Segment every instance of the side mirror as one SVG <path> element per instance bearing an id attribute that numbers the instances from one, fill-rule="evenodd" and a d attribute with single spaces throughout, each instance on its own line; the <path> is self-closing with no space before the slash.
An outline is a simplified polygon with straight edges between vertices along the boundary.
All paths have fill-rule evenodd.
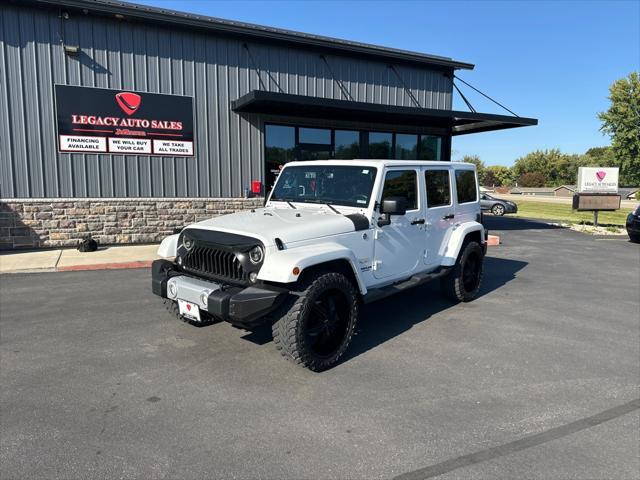
<path id="1" fill-rule="evenodd" d="M 389 197 L 384 199 L 380 209 L 383 216 L 379 218 L 377 223 L 379 228 L 390 224 L 391 222 L 390 215 L 403 215 L 406 213 L 408 201 L 405 197 Z"/>

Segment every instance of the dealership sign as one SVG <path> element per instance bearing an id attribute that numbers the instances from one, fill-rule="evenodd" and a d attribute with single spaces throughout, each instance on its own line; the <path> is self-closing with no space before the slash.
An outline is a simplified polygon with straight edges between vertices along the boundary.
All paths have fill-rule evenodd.
<path id="1" fill-rule="evenodd" d="M 618 190 L 619 169 L 611 167 L 604 168 L 598 167 L 579 167 L 578 174 L 578 193 L 603 193 L 616 194 Z"/>
<path id="2" fill-rule="evenodd" d="M 193 97 L 115 90 L 98 88 L 55 85 L 58 144 L 59 152 L 106 153 L 124 155 L 145 155 L 194 156 L 194 148 Z"/>

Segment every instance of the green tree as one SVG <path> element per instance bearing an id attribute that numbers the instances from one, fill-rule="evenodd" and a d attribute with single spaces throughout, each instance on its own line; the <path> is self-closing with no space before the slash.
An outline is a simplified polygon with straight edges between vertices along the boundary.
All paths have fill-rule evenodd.
<path id="1" fill-rule="evenodd" d="M 628 77 L 614 81 L 609 90 L 610 94 L 608 98 L 611 102 L 608 110 L 597 115 L 602 122 L 601 130 L 612 138 L 612 148 L 619 166 L 622 184 L 631 185 L 640 185 L 640 76 L 638 72 L 631 72 Z"/>
<path id="2" fill-rule="evenodd" d="M 540 172 L 535 171 L 533 172 L 527 172 L 520 176 L 518 182 L 519 186 L 524 187 L 541 187 L 545 186 L 546 180 L 544 175 Z"/>
<path id="3" fill-rule="evenodd" d="M 484 186 L 508 186 L 513 185 L 514 181 L 514 175 L 512 169 L 508 167 L 500 165 L 492 165 L 494 166 L 489 166 L 484 169 L 485 176 L 484 177 Z"/>
<path id="4" fill-rule="evenodd" d="M 568 155 L 561 153 L 559 149 L 552 149 L 548 150 L 537 150 L 517 159 L 514 164 L 513 171 L 515 178 L 519 179 L 524 175 L 528 173 L 539 173 L 545 180 L 545 186 L 555 186 L 563 184 L 570 184 L 575 183 L 579 161 L 579 156 L 575 155 Z"/>
<path id="5" fill-rule="evenodd" d="M 475 164 L 477 169 L 478 175 L 478 179 L 481 185 L 483 186 L 485 165 L 478 155 L 464 155 L 462 158 L 462 162 Z"/>

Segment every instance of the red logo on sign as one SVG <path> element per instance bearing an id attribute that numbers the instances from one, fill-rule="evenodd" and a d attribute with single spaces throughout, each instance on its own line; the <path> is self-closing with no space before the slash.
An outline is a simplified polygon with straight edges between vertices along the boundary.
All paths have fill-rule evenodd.
<path id="1" fill-rule="evenodd" d="M 127 115 L 131 115 L 136 112 L 139 107 L 141 103 L 141 99 L 140 95 L 134 93 L 128 92 L 122 92 L 115 95 L 115 97 L 117 102 L 120 107 Z"/>
<path id="2" fill-rule="evenodd" d="M 606 175 L 606 172 L 602 170 L 596 173 L 596 178 L 597 176 L 598 181 L 602 182 L 604 179 Z"/>

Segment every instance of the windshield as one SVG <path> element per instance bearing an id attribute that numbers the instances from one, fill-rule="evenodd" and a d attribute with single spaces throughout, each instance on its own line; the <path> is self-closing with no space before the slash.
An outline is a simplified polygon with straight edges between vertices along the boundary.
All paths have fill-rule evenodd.
<path id="1" fill-rule="evenodd" d="M 310 203 L 320 203 L 367 208 L 370 200 L 377 169 L 372 167 L 309 164 L 309 166 L 293 166 L 284 168 L 280 174 L 271 196 L 270 201 L 284 201 Z"/>

